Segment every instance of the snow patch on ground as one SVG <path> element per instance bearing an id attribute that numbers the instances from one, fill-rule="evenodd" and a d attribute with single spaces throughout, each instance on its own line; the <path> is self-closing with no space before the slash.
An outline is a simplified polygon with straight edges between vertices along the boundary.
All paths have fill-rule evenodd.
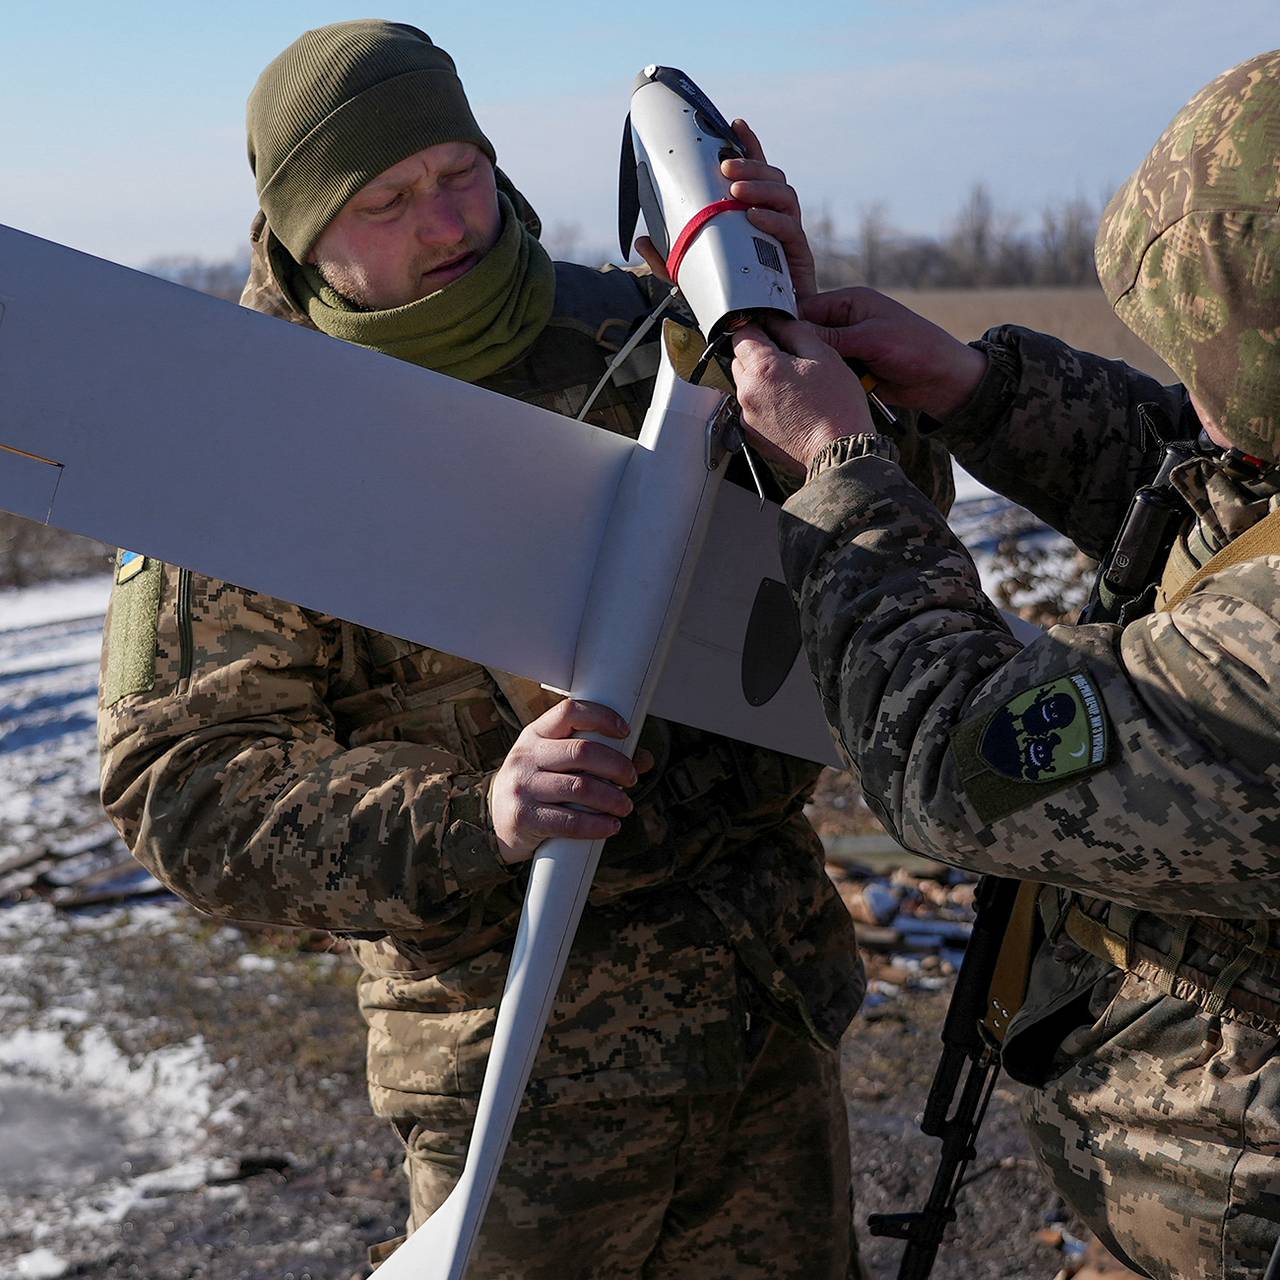
<path id="1" fill-rule="evenodd" d="M 99 839 L 112 835 L 97 803 L 98 765 L 96 738 L 96 707 L 103 618 L 112 582 L 108 574 L 86 578 L 0 592 L 0 796 L 0 861 L 93 831 Z"/>
<path id="2" fill-rule="evenodd" d="M 107 608 L 112 584 L 112 576 L 108 574 L 0 591 L 0 632 L 9 631 L 71 619 L 102 618 Z"/>
<path id="3" fill-rule="evenodd" d="M 73 918 L 60 913 L 46 901 L 21 902 L 0 911 L 0 939 L 14 939 L 39 935 L 46 939 L 56 939 L 59 934 L 81 935 L 88 931 L 105 931 L 140 934 L 172 928 L 173 900 L 161 900 L 78 913 Z M 0 956 L 0 968 L 6 964 L 21 965 L 21 956 Z M 51 957 L 45 956 L 42 963 L 48 964 Z"/>
<path id="4" fill-rule="evenodd" d="M 198 1155 L 207 1125 L 233 1122 L 234 1097 L 215 1108 L 215 1091 L 224 1069 L 210 1061 L 199 1037 L 132 1058 L 122 1053 L 104 1029 L 92 1026 L 82 1028 L 18 1027 L 0 1041 L 0 1094 L 20 1088 L 37 1088 L 104 1122 L 99 1132 L 86 1128 L 102 1149 L 94 1152 L 100 1164 L 115 1171 L 86 1185 L 46 1186 L 29 1195 L 0 1196 L 7 1230 L 34 1244 L 53 1238 L 65 1241 L 69 1230 L 80 1243 L 91 1246 L 94 1238 L 138 1210 L 174 1194 L 188 1192 L 233 1174 L 226 1161 Z M 48 1249 L 26 1254 L 29 1268 L 52 1264 Z"/>
<path id="5" fill-rule="evenodd" d="M 101 1020 L 100 1008 L 113 1002 L 109 988 L 86 986 L 80 952 L 101 934 L 145 934 L 173 927 L 173 905 L 149 904 L 68 918 L 44 902 L 27 902 L 0 912 L 0 942 L 23 949 L 0 957 L 0 986 L 11 987 L 23 964 L 35 963 L 58 992 L 57 1001 L 0 1007 L 0 1277 L 61 1276 L 105 1248 L 112 1232 L 131 1214 L 235 1172 L 204 1155 L 209 1130 L 237 1128 L 235 1107 L 244 1095 L 223 1096 L 219 1091 L 226 1069 L 212 1061 L 200 1036 L 132 1055 L 122 1050 Z M 26 1253 L 6 1257 L 3 1237 Z M 54 1270 L 69 1247 L 73 1256 L 63 1270 Z"/>
<path id="6" fill-rule="evenodd" d="M 56 1280 L 65 1275 L 70 1268 L 70 1264 L 47 1248 L 39 1248 L 15 1259 L 16 1275 L 21 1280 Z"/>
<path id="7" fill-rule="evenodd" d="M 186 1043 L 161 1048 L 134 1062 L 121 1053 L 104 1029 L 90 1025 L 71 1042 L 61 1030 L 17 1028 L 0 1041 L 0 1076 L 36 1079 L 74 1093 L 80 1101 L 99 1102 L 122 1116 L 135 1137 L 148 1138 L 161 1133 L 176 1151 L 198 1132 L 212 1109 L 212 1088 L 221 1071 L 207 1060 L 203 1043 L 198 1037 Z"/>

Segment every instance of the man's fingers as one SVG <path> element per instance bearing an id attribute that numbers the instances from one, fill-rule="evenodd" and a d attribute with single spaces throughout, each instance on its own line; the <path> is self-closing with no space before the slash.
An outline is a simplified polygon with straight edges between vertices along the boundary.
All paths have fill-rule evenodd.
<path id="1" fill-rule="evenodd" d="M 620 715 L 603 705 L 566 697 L 528 726 L 539 738 L 566 739 L 583 732 L 597 733 L 622 740 L 630 734 L 630 728 Z"/>
<path id="2" fill-rule="evenodd" d="M 733 130 L 746 152 L 749 159 L 759 161 L 765 161 L 765 153 L 758 137 L 745 120 L 738 118 L 731 122 Z"/>
<path id="3" fill-rule="evenodd" d="M 777 353 L 777 346 L 764 329 L 752 323 L 734 332 L 732 339 L 735 365 L 740 361 L 745 366 L 752 366 L 767 360 Z"/>
<path id="4" fill-rule="evenodd" d="M 767 378 L 768 372 L 779 353 L 778 347 L 763 329 L 755 325 L 747 325 L 734 333 L 732 338 L 733 352 L 731 371 L 739 402 L 746 413 L 755 384 Z"/>
<path id="5" fill-rule="evenodd" d="M 528 827 L 530 836 L 542 839 L 561 837 L 583 840 L 605 839 L 617 833 L 621 825 L 620 819 L 609 815 L 577 811 L 555 806 L 540 806 L 531 811 Z"/>
<path id="6" fill-rule="evenodd" d="M 735 186 L 741 184 L 745 187 L 756 185 L 781 191 L 791 191 L 794 198 L 794 190 L 788 186 L 785 171 L 762 161 L 737 158 L 726 159 L 721 162 L 721 173 Z M 741 195 L 732 191 L 736 198 L 747 200 L 750 193 Z"/>
<path id="7" fill-rule="evenodd" d="M 527 801 L 538 806 L 564 805 L 623 818 L 633 810 L 633 803 L 622 789 L 588 775 L 541 772 L 529 780 L 526 797 Z"/>
<path id="8" fill-rule="evenodd" d="M 634 785 L 639 775 L 635 765 L 625 754 L 599 743 L 580 738 L 562 739 L 543 738 L 532 746 L 532 760 L 539 771 L 592 775 L 624 787 Z"/>
<path id="9" fill-rule="evenodd" d="M 883 313 L 886 304 L 892 307 L 891 301 L 868 287 L 855 286 L 847 288 L 813 294 L 801 301 L 801 311 L 803 318 L 815 324 L 837 328 L 851 325 Z"/>
<path id="10" fill-rule="evenodd" d="M 795 190 L 780 179 L 751 176 L 735 177 L 730 186 L 731 196 L 756 210 L 773 210 L 787 215 L 799 224 L 801 214 L 799 200 Z M 721 168 L 725 169 L 745 163 L 740 161 L 725 161 Z"/>
<path id="11" fill-rule="evenodd" d="M 666 266 L 666 261 L 649 236 L 643 235 L 636 239 L 634 247 L 636 252 L 648 266 L 655 276 L 669 283 L 672 282 Z"/>
<path id="12" fill-rule="evenodd" d="M 786 212 L 756 206 L 747 211 L 748 219 L 754 227 L 778 240 L 782 245 L 789 262 L 796 261 L 798 268 L 807 269 L 812 260 L 812 254 L 798 217 Z"/>
<path id="13" fill-rule="evenodd" d="M 802 359 L 823 360 L 831 356 L 833 343 L 826 340 L 827 334 L 834 334 L 829 330 L 824 330 L 802 320 L 796 320 L 781 316 L 769 316 L 766 321 L 766 330 L 780 349 Z"/>

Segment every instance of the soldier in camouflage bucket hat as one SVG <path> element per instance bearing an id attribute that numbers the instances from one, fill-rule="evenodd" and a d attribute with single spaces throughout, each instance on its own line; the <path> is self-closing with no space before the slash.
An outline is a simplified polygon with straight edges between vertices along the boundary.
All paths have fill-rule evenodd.
<path id="1" fill-rule="evenodd" d="M 1097 237 L 1096 260 L 1102 286 L 1117 315 L 1179 374 L 1205 420 L 1218 425 L 1244 451 L 1266 458 L 1280 457 L 1280 175 L 1280 50 L 1247 61 L 1214 80 L 1178 113 L 1140 168 L 1110 201 Z"/>
<path id="2" fill-rule="evenodd" d="M 1107 1245 L 1140 1274 L 1156 1277 L 1261 1277 L 1280 1234 L 1280 477 L 1277 418 L 1280 407 L 1280 55 L 1270 52 L 1229 71 L 1191 100 L 1109 208 L 1098 240 L 1099 275 L 1116 310 L 1186 381 L 1171 387 L 1027 329 L 999 326 L 968 347 L 873 290 L 853 289 L 808 300 L 807 319 L 738 337 L 734 370 L 746 420 L 775 459 L 807 470 L 807 482 L 784 506 L 782 554 L 824 708 L 873 808 L 906 847 L 976 870 L 1036 882 L 1044 937 L 1034 954 L 1028 993 L 1003 1045 L 1006 1070 L 1030 1086 L 1024 1108 L 1033 1147 L 1054 1184 Z M 965 550 L 902 473 L 841 356 L 862 360 L 894 401 L 923 410 L 953 455 L 978 479 L 1036 513 L 1095 559 L 1107 555 L 1136 490 L 1152 480 L 1167 440 L 1203 441 L 1171 475 L 1186 519 L 1139 603 L 1119 621 L 1056 627 L 1024 647 L 1008 633 Z"/>

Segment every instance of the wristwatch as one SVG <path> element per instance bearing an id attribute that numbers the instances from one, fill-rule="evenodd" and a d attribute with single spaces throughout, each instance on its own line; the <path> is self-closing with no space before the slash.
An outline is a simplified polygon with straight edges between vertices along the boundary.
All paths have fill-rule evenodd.
<path id="1" fill-rule="evenodd" d="M 807 480 L 812 481 L 824 471 L 838 466 L 852 459 L 867 456 L 881 457 L 893 462 L 900 462 L 900 453 L 894 441 L 887 436 L 872 432 L 839 437 L 825 445 L 812 460 L 808 469 Z"/>

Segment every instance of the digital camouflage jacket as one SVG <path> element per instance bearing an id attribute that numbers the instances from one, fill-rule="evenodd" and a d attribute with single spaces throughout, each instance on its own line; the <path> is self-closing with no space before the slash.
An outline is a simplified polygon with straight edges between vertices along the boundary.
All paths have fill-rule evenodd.
<path id="1" fill-rule="evenodd" d="M 1219 917 L 1269 917 L 1280 910 L 1279 794 L 1279 562 L 1268 556 L 1217 574 L 1175 609 L 1119 626 L 1059 626 L 1023 649 L 984 594 L 970 556 L 892 462 L 867 456 L 830 465 L 785 504 L 784 564 L 800 602 L 807 644 L 822 698 L 872 804 L 906 846 L 990 871 L 1101 894 L 1132 907 Z M 1189 411 L 1182 388 L 1163 388 L 1127 366 L 1082 354 L 1040 334 L 1009 327 L 988 334 L 989 370 L 970 405 L 940 430 L 956 458 L 979 479 L 1037 514 L 1093 557 L 1105 555 L 1136 487 L 1152 476 L 1163 449 L 1136 409 L 1153 403 L 1175 424 Z M 1265 515 L 1280 499 L 1245 492 L 1205 461 L 1183 466 L 1178 484 L 1199 517 L 1189 542 L 1207 556 Z M 1015 706 L 1028 691 L 1050 707 Z M 1034 748 L 1057 732 L 1049 758 Z"/>
<path id="2" fill-rule="evenodd" d="M 369 1079 L 375 1110 L 391 1118 L 423 1118 L 436 1098 L 479 1091 L 527 874 L 500 863 L 486 807 L 488 784 L 521 727 L 516 708 L 483 666 L 157 562 L 130 560 L 119 569 L 108 626 L 100 723 L 103 804 L 137 856 L 176 893 L 212 915 L 353 933 L 361 965 L 360 1004 L 369 1025 Z M 660 763 L 635 792 L 636 810 L 607 846 L 534 1069 L 530 1097 L 540 1103 L 735 1087 L 765 1017 L 833 1046 L 862 1000 L 863 979 L 848 915 L 825 875 L 821 845 L 802 813 L 817 766 L 654 719 L 642 739 Z M 633 274 L 557 264 L 557 313 L 529 353 L 485 385 L 559 411 L 575 414 L 632 325 L 655 301 Z M 589 418 L 602 427 L 636 436 L 650 396 L 657 348 L 644 343 L 598 400 Z M 260 226 L 246 303 L 305 324 L 274 283 Z"/>
<path id="3" fill-rule="evenodd" d="M 782 553 L 823 704 L 872 807 L 906 847 L 979 871 L 1041 882 L 1046 939 L 1036 955 L 1027 1000 L 1005 1040 L 1005 1067 L 1040 1088 L 1028 1096 L 1033 1142 L 1058 1187 L 1113 1248 L 1152 1276 L 1259 1275 L 1280 1222 L 1280 627 L 1280 556 L 1264 555 L 1210 575 L 1181 603 L 1128 624 L 1055 627 L 1023 648 L 984 594 L 972 559 L 892 460 L 862 455 L 853 443 L 818 456 L 807 485 L 785 505 Z M 953 453 L 977 478 L 1033 511 L 1095 558 L 1108 551 L 1134 490 L 1153 476 L 1163 448 L 1145 428 L 1152 412 L 1194 434 L 1186 392 L 1027 330 L 1005 327 L 986 334 L 989 370 L 970 404 L 939 429 Z M 1174 475 L 1194 514 L 1181 545 L 1197 565 L 1280 506 L 1275 486 L 1239 484 L 1207 459 L 1192 460 Z"/>

